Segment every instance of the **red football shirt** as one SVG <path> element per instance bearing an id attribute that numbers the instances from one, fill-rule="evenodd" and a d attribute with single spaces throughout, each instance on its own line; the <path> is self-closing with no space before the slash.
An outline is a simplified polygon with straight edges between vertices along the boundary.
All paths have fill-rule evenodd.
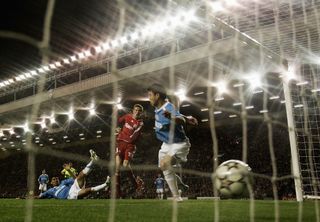
<path id="1" fill-rule="evenodd" d="M 120 132 L 117 137 L 117 141 L 118 140 L 124 141 L 128 143 L 135 144 L 141 133 L 141 130 L 143 125 L 143 121 L 139 119 L 134 119 L 132 116 L 132 114 L 126 114 L 118 119 L 118 121 L 121 125 L 123 122 L 123 126 Z"/>

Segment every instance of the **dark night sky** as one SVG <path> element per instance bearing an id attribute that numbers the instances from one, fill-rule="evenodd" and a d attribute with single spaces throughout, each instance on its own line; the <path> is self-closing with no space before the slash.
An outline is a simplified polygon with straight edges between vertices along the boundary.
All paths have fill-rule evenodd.
<path id="1" fill-rule="evenodd" d="M 119 14 L 119 8 L 116 0 L 107 0 L 103 1 L 99 0 L 69 0 L 65 1 L 61 0 L 55 0 L 54 14 L 52 20 L 50 47 L 51 59 L 55 60 L 59 57 L 64 57 L 96 44 L 114 36 L 118 28 Z M 23 73 L 31 69 L 38 68 L 41 60 L 39 50 L 33 46 L 24 42 L 4 37 L 4 32 L 10 31 L 26 35 L 37 40 L 42 40 L 44 18 L 48 0 L 13 0 L 11 1 L 3 1 L 0 8 L 0 81 Z M 156 14 L 160 14 L 166 4 L 166 0 L 159 1 L 135 0 L 124 1 L 126 10 L 126 18 L 125 31 L 132 29 L 138 24 L 142 24 L 147 21 Z"/>

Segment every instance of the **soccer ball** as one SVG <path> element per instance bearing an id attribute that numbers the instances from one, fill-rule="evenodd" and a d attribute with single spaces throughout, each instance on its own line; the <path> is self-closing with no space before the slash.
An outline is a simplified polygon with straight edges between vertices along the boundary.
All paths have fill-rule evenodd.
<path id="1" fill-rule="evenodd" d="M 248 183 L 253 183 L 250 175 L 251 169 L 247 164 L 241 161 L 237 160 L 229 160 L 224 162 L 218 166 L 215 172 L 214 178 L 214 182 L 215 186 L 219 193 L 221 198 L 237 198 L 244 197 L 248 196 L 249 192 L 247 187 Z"/>

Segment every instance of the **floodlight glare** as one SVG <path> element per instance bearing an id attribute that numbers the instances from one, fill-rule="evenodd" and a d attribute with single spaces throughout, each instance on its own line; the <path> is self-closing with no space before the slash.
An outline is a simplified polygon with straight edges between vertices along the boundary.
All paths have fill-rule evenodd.
<path id="1" fill-rule="evenodd" d="M 67 64 L 71 64 L 70 63 L 69 59 L 65 58 L 64 60 L 63 58 L 63 63 Z"/>
<path id="2" fill-rule="evenodd" d="M 101 46 L 97 46 L 95 47 L 94 48 L 96 53 L 98 53 L 102 52 L 102 47 Z"/>
<path id="3" fill-rule="evenodd" d="M 182 89 L 178 90 L 178 91 L 174 93 L 179 99 L 181 101 L 182 101 L 186 100 L 187 96 L 186 98 L 186 91 L 183 89 Z"/>
<path id="4" fill-rule="evenodd" d="M 71 61 L 76 61 L 77 59 L 75 55 L 71 56 L 70 57 Z"/>
<path id="5" fill-rule="evenodd" d="M 117 109 L 123 109 L 123 108 L 122 104 L 118 103 L 117 105 L 116 103 Z"/>

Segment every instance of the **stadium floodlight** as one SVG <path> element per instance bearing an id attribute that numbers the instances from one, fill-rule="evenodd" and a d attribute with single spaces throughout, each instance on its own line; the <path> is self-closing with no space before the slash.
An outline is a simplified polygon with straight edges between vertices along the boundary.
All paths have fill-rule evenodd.
<path id="1" fill-rule="evenodd" d="M 86 50 L 83 52 L 86 57 L 88 57 L 92 56 L 92 54 L 90 50 Z"/>
<path id="2" fill-rule="evenodd" d="M 236 118 L 238 116 L 234 114 L 231 115 L 229 115 L 229 118 Z"/>
<path id="3" fill-rule="evenodd" d="M 102 46 L 105 51 L 110 49 L 110 43 L 108 42 L 104 42 L 102 45 Z"/>
<path id="4" fill-rule="evenodd" d="M 196 96 L 204 94 L 204 92 L 202 91 L 200 92 L 195 92 L 194 95 Z"/>
<path id="5" fill-rule="evenodd" d="M 47 140 L 52 141 L 53 141 L 53 138 L 50 138 Z"/>
<path id="6" fill-rule="evenodd" d="M 73 108 L 70 108 L 70 109 L 68 113 L 68 118 L 69 120 L 73 120 L 74 119 L 74 115 Z"/>
<path id="7" fill-rule="evenodd" d="M 130 34 L 130 39 L 133 41 L 137 40 L 139 37 L 138 33 L 136 32 L 134 32 Z"/>
<path id="8" fill-rule="evenodd" d="M 102 130 L 97 130 L 96 132 L 97 134 L 101 134 L 102 132 Z"/>
<path id="9" fill-rule="evenodd" d="M 46 71 L 50 71 L 50 70 L 49 66 L 43 66 L 42 68 Z"/>
<path id="10" fill-rule="evenodd" d="M 243 104 L 240 102 L 235 102 L 237 103 L 233 103 L 233 106 L 241 106 Z"/>
<path id="11" fill-rule="evenodd" d="M 40 124 L 41 128 L 44 129 L 46 128 L 46 125 L 44 117 Z"/>
<path id="12" fill-rule="evenodd" d="M 201 112 L 208 111 L 210 109 L 206 108 L 201 108 Z"/>
<path id="13" fill-rule="evenodd" d="M 222 4 L 221 1 L 214 1 L 216 2 L 211 2 L 210 5 L 212 11 L 215 12 L 220 12 L 225 10 L 225 9 Z"/>
<path id="14" fill-rule="evenodd" d="M 245 108 L 246 110 L 253 109 L 255 107 L 253 106 L 246 106 Z"/>
<path id="15" fill-rule="evenodd" d="M 0 87 L 4 87 L 5 86 L 4 82 L 0 82 Z"/>
<path id="16" fill-rule="evenodd" d="M 62 66 L 61 62 L 58 61 L 54 63 L 56 67 L 61 67 Z"/>
<path id="17" fill-rule="evenodd" d="M 318 89 L 312 89 L 311 92 L 315 93 L 316 92 L 320 92 L 320 88 L 316 88 Z"/>
<path id="18" fill-rule="evenodd" d="M 94 48 L 96 53 L 98 54 L 98 53 L 102 52 L 103 49 L 102 46 L 95 46 Z"/>
<path id="19" fill-rule="evenodd" d="M 224 100 L 224 97 L 219 97 L 215 98 L 215 101 L 220 101 Z"/>
<path id="20" fill-rule="evenodd" d="M 222 114 L 222 111 L 214 111 L 213 115 L 214 114 L 215 115 Z"/>
<path id="21" fill-rule="evenodd" d="M 38 71 L 40 73 L 44 73 L 46 71 L 42 68 L 39 68 Z"/>
<path id="22" fill-rule="evenodd" d="M 67 139 L 69 137 L 66 135 L 62 137 L 64 138 L 62 139 Z"/>
<path id="23" fill-rule="evenodd" d="M 74 55 L 72 56 L 70 56 L 71 61 L 73 62 L 77 60 L 76 56 Z"/>
<path id="24" fill-rule="evenodd" d="M 96 112 L 94 108 L 90 108 L 89 111 L 90 116 L 92 116 L 96 114 Z"/>
<path id="25" fill-rule="evenodd" d="M 301 104 L 296 104 L 298 105 L 294 105 L 294 108 L 301 108 L 305 105 Z"/>
<path id="26" fill-rule="evenodd" d="M 79 59 L 84 59 L 85 58 L 85 54 L 82 52 L 80 52 L 76 55 L 78 55 Z"/>
<path id="27" fill-rule="evenodd" d="M 261 75 L 258 73 L 252 73 L 248 75 L 245 79 L 249 82 L 250 86 L 250 87 L 252 90 L 258 88 L 260 88 L 262 85 Z"/>
<path id="28" fill-rule="evenodd" d="M 79 136 L 80 137 L 84 136 L 84 134 L 82 133 L 80 133 Z"/>
<path id="29" fill-rule="evenodd" d="M 3 130 L 0 130 L 0 137 L 3 137 L 4 135 Z"/>
<path id="30" fill-rule="evenodd" d="M 116 105 L 118 110 L 119 108 L 119 110 L 123 109 L 123 107 L 121 103 L 117 103 Z"/>
<path id="31" fill-rule="evenodd" d="M 26 78 L 31 78 L 32 77 L 31 73 L 25 73 Z"/>
<path id="32" fill-rule="evenodd" d="M 111 40 L 111 44 L 113 48 L 117 48 L 115 47 L 119 46 L 119 42 L 117 40 L 113 40 L 112 42 Z"/>
<path id="33" fill-rule="evenodd" d="M 278 96 L 272 96 L 268 99 L 271 100 L 275 100 L 281 98 Z"/>
<path id="34" fill-rule="evenodd" d="M 6 86 L 10 85 L 10 82 L 7 80 L 6 80 L 3 82 L 5 85 Z"/>
<path id="35" fill-rule="evenodd" d="M 18 81 L 20 81 L 26 79 L 26 76 L 23 74 L 22 74 L 16 77 L 17 82 Z"/>
<path id="36" fill-rule="evenodd" d="M 63 63 L 66 64 L 70 64 L 70 62 L 68 58 L 64 58 L 66 59 L 63 59 Z"/>
<path id="37" fill-rule="evenodd" d="M 28 122 L 27 122 L 23 125 L 23 129 L 25 133 L 29 132 L 30 130 L 29 125 L 28 127 Z"/>
<path id="38" fill-rule="evenodd" d="M 56 123 L 55 116 L 54 118 L 54 114 L 53 111 L 50 117 L 50 123 L 52 124 Z"/>
<path id="39" fill-rule="evenodd" d="M 182 89 L 178 90 L 178 91 L 174 93 L 179 99 L 181 101 L 183 101 L 187 99 L 186 94 L 186 90 L 185 89 Z"/>
<path id="40" fill-rule="evenodd" d="M 14 83 L 14 79 L 8 79 L 9 84 Z"/>
<path id="41" fill-rule="evenodd" d="M 227 82 L 223 80 L 218 81 L 217 83 L 213 84 L 217 89 L 217 91 L 218 95 L 223 95 L 221 94 L 227 93 L 228 89 L 227 91 Z"/>
<path id="42" fill-rule="evenodd" d="M 52 70 L 58 68 L 54 65 L 56 64 L 49 64 L 49 68 L 52 69 Z"/>
<path id="43" fill-rule="evenodd" d="M 12 127 L 9 131 L 10 135 L 16 134 L 15 133 L 15 132 L 13 128 Z"/>
<path id="44" fill-rule="evenodd" d="M 307 81 L 304 81 L 296 83 L 297 86 L 306 85 L 310 82 Z"/>
<path id="45" fill-rule="evenodd" d="M 128 43 L 128 40 L 126 36 L 124 36 L 120 38 L 120 40 L 121 44 L 125 44 Z"/>
<path id="46" fill-rule="evenodd" d="M 258 111 L 261 113 L 268 113 L 268 110 L 262 110 Z"/>
<path id="47" fill-rule="evenodd" d="M 185 104 L 181 105 L 181 107 L 188 107 L 192 105 L 189 104 Z"/>

